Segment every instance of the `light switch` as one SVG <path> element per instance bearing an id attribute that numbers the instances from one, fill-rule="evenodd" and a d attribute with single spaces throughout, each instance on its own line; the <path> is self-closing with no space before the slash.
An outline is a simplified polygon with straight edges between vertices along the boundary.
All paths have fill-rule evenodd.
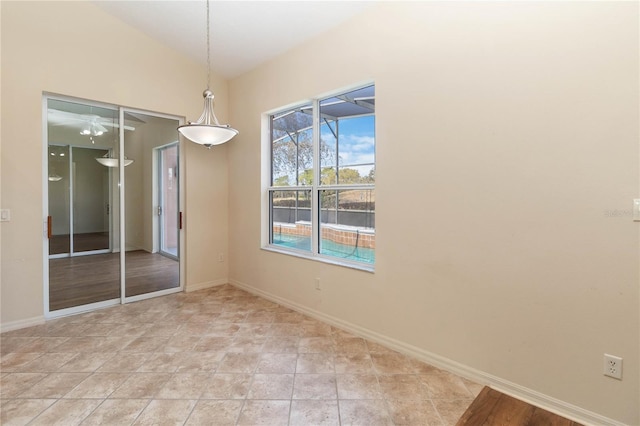
<path id="1" fill-rule="evenodd" d="M 0 220 L 1 222 L 5 222 L 10 221 L 10 210 L 8 209 L 1 209 L 0 212 Z"/>
<path id="2" fill-rule="evenodd" d="M 633 208 L 633 220 L 636 221 L 640 221 L 640 199 L 634 199 Z"/>

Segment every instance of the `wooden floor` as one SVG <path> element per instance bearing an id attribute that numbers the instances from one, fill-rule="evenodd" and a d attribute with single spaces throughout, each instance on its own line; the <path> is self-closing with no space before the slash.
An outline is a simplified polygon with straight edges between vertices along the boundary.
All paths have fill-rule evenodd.
<path id="1" fill-rule="evenodd" d="M 496 426 L 500 425 L 509 426 L 583 426 L 580 424 L 572 421 L 499 392 L 488 387 L 484 387 L 477 397 L 465 412 L 458 422 L 456 426 L 471 425 Z"/>
<path id="2" fill-rule="evenodd" d="M 49 295 L 50 311 L 113 299 L 120 298 L 120 253 L 111 253 L 49 260 Z M 179 287 L 179 262 L 161 255 L 139 250 L 127 252 L 125 257 L 126 271 L 126 297 L 155 291 Z"/>
<path id="3" fill-rule="evenodd" d="M 79 252 L 109 249 L 109 233 L 84 233 L 82 234 L 74 234 L 74 252 Z M 70 253 L 70 234 L 64 235 L 53 235 L 49 240 L 49 253 L 52 254 Z"/>

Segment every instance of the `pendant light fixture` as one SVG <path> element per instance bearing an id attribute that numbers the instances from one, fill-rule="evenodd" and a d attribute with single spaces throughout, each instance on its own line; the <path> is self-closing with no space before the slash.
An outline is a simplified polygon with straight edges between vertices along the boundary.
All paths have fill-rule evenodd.
<path id="1" fill-rule="evenodd" d="M 205 146 L 210 149 L 214 145 L 218 145 L 226 142 L 236 136 L 239 132 L 228 125 L 220 125 L 215 114 L 213 105 L 214 97 L 213 93 L 210 89 L 210 27 L 209 0 L 206 1 L 207 21 L 206 33 L 207 41 L 207 89 L 203 92 L 204 102 L 204 111 L 198 120 L 178 127 L 178 131 L 188 139 L 194 142 Z"/>
<path id="2" fill-rule="evenodd" d="M 104 155 L 105 156 L 95 158 L 97 162 L 107 167 L 118 167 L 119 163 L 119 162 L 118 158 L 113 158 L 110 152 L 109 152 Z M 131 159 L 128 159 L 125 155 L 124 159 L 124 163 L 123 161 L 125 167 L 133 163 L 135 161 Z"/>

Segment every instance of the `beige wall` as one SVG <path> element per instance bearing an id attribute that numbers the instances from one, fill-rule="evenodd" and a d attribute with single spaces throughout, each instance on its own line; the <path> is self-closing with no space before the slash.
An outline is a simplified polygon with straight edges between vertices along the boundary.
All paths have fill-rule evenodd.
<path id="1" fill-rule="evenodd" d="M 1 321 L 3 328 L 25 323 L 43 316 L 43 192 L 46 188 L 43 178 L 42 95 L 44 91 L 182 116 L 192 119 L 199 117 L 202 107 L 202 93 L 206 80 L 206 69 L 143 35 L 87 2 L 2 2 L 1 6 L 2 57 L 2 125 L 1 134 L 2 152 L 1 179 L 2 208 L 11 209 L 12 221 L 2 223 L 1 296 Z M 227 280 L 227 263 L 211 262 L 211 253 L 227 252 L 227 216 L 226 197 L 227 183 L 226 148 L 208 150 L 190 143 L 185 145 L 186 212 L 185 223 L 187 232 L 186 259 L 187 288 L 197 288 L 208 283 Z M 226 117 L 227 93 L 226 82 L 213 75 L 212 88 L 216 94 L 216 112 L 223 121 Z"/>
<path id="2" fill-rule="evenodd" d="M 328 33 L 230 82 L 230 120 L 241 132 L 229 148 L 230 280 L 356 327 L 411 345 L 428 356 L 441 357 L 452 365 L 527 393 L 570 405 L 630 424 L 639 424 L 639 225 L 629 215 L 633 197 L 639 197 L 638 102 L 638 4 L 621 2 L 411 2 L 385 2 Z M 376 83 L 377 104 L 376 271 L 372 274 L 261 250 L 261 134 L 260 113 L 370 79 Z M 602 376 L 604 352 L 624 357 L 624 380 L 618 381 Z M 314 290 L 314 277 L 321 277 L 323 290 Z"/>

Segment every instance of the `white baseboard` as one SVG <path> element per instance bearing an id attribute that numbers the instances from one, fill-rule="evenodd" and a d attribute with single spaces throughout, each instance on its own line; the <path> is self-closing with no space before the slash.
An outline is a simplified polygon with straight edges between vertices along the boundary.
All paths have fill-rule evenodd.
<path id="1" fill-rule="evenodd" d="M 253 287 L 247 284 L 231 279 L 229 284 L 319 320 L 370 340 L 434 366 L 483 385 L 489 386 L 499 391 L 559 415 L 588 426 L 625 426 L 624 424 L 525 387 L 462 364 L 452 360 L 411 345 L 341 319 L 321 312 Z"/>
<path id="2" fill-rule="evenodd" d="M 5 323 L 0 324 L 0 332 L 2 333 L 10 331 L 43 324 L 45 323 L 45 316 L 38 316 L 36 317 L 29 318 L 21 320 L 12 321 Z"/>
<path id="3" fill-rule="evenodd" d="M 230 281 L 225 278 L 221 279 L 205 282 L 186 285 L 185 290 L 187 292 L 191 292 L 205 289 L 226 284 Z"/>

